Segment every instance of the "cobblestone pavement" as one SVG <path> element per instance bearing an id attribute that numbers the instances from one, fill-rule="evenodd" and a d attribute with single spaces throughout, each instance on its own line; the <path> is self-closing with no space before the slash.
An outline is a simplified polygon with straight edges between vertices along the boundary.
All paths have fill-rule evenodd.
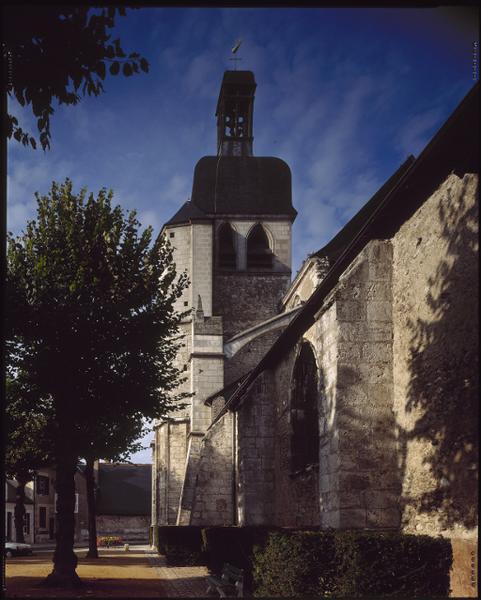
<path id="1" fill-rule="evenodd" d="M 6 588 L 4 595 L 8 598 L 149 598 L 204 597 L 206 593 L 206 581 L 207 571 L 206 567 L 170 567 L 166 566 L 164 557 L 160 556 L 148 546 L 131 546 L 130 552 L 126 552 L 122 549 L 101 549 L 99 560 L 85 558 L 85 553 L 76 551 L 79 558 L 77 572 L 83 582 L 81 588 L 74 589 L 46 588 L 38 585 L 52 570 L 52 552 L 41 551 L 31 556 L 7 559 L 6 572 Z"/>
<path id="2" fill-rule="evenodd" d="M 167 597 L 205 597 L 207 587 L 206 578 L 208 574 L 207 568 L 202 566 L 192 566 L 182 567 L 166 566 L 165 557 L 152 552 L 148 554 L 148 561 L 158 574 L 161 586 L 162 596 Z"/>

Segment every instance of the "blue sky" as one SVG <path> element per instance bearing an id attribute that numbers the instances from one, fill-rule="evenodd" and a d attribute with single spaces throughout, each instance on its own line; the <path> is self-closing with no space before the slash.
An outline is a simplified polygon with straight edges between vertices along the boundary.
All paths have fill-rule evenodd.
<path id="1" fill-rule="evenodd" d="M 72 179 L 76 190 L 85 185 L 93 193 L 104 187 L 114 189 L 114 200 L 127 209 L 135 208 L 143 225 L 152 225 L 156 233 L 191 194 L 193 167 L 202 156 L 216 154 L 215 108 L 223 72 L 232 67 L 230 48 L 242 37 L 239 68 L 253 70 L 257 84 L 254 112 L 254 153 L 259 156 L 277 156 L 289 163 L 293 178 L 293 202 L 299 214 L 293 228 L 293 275 L 307 255 L 327 243 L 411 153 L 417 155 L 472 86 L 472 43 L 478 40 L 477 13 L 459 9 L 194 8 L 129 9 L 125 18 L 119 18 L 113 37 L 120 37 L 125 52 L 137 51 L 149 60 L 150 72 L 126 78 L 122 76 L 106 78 L 105 93 L 95 99 L 87 97 L 74 107 L 58 106 L 52 119 L 52 150 L 30 150 L 15 142 L 9 142 L 7 186 L 7 229 L 18 234 L 35 214 L 34 192 L 47 193 L 53 180 Z M 29 131 L 35 131 L 35 122 L 30 113 L 11 100 L 9 109 Z M 138 462 L 151 462 L 149 449 L 132 458 Z"/>

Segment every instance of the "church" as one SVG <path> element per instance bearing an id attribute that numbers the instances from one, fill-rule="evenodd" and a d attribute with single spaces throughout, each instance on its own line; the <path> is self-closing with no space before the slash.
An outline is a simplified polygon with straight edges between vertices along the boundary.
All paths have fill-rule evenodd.
<path id="1" fill-rule="evenodd" d="M 178 392 L 190 392 L 189 406 L 154 424 L 152 525 L 248 526 L 392 529 L 412 533 L 448 536 L 460 553 L 476 547 L 477 536 L 478 274 L 477 225 L 478 155 L 477 136 L 479 84 L 475 85 L 417 158 L 410 156 L 327 245 L 312 252 L 291 281 L 291 229 L 297 213 L 292 203 L 290 167 L 281 159 L 253 155 L 253 115 L 256 81 L 251 71 L 225 71 L 217 104 L 217 155 L 202 157 L 195 167 L 191 197 L 162 228 L 172 245 L 178 273 L 186 270 L 191 283 L 177 303 L 178 311 L 191 311 L 181 324 L 185 342 L 176 362 L 186 377 Z"/>

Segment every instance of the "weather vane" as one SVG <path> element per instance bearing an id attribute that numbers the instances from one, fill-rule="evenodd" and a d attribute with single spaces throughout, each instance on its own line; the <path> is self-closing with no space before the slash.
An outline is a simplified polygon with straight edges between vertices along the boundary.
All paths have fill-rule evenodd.
<path id="1" fill-rule="evenodd" d="M 231 53 L 235 55 L 239 49 L 240 46 L 242 42 L 242 39 L 238 39 L 233 47 L 232 46 Z M 243 59 L 237 57 L 232 57 L 228 59 L 234 62 L 234 70 L 237 70 L 237 62 L 238 62 Z"/>

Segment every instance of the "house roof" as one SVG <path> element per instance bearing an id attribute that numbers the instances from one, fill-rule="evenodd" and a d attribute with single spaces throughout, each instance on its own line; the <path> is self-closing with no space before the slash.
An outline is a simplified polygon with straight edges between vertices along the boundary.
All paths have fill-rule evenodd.
<path id="1" fill-rule="evenodd" d="M 99 463 L 99 479 L 98 483 L 99 489 L 97 497 L 97 514 L 102 515 L 150 515 L 151 511 L 151 464 L 144 464 Z"/>
<path id="2" fill-rule="evenodd" d="M 285 215 L 294 219 L 298 212 L 292 207 L 291 186 L 291 172 L 289 166 L 281 159 L 273 157 L 235 156 L 205 156 L 198 161 L 194 171 L 192 195 L 192 203 L 205 213 L 212 215 Z"/>
<path id="3" fill-rule="evenodd" d="M 219 419 L 226 410 L 235 408 L 251 384 L 261 372 L 275 365 L 280 358 L 288 351 L 315 321 L 315 316 L 345 270 L 370 240 L 391 238 L 396 232 L 452 172 L 461 177 L 466 173 L 477 173 L 479 166 L 479 140 L 477 134 L 479 127 L 479 81 L 471 89 L 455 110 L 416 159 L 410 163 L 405 171 L 377 202 L 374 210 L 365 211 L 357 226 L 348 229 L 343 242 L 344 248 L 317 288 L 259 363 L 233 393 L 230 400 L 219 413 L 213 422 Z"/>

